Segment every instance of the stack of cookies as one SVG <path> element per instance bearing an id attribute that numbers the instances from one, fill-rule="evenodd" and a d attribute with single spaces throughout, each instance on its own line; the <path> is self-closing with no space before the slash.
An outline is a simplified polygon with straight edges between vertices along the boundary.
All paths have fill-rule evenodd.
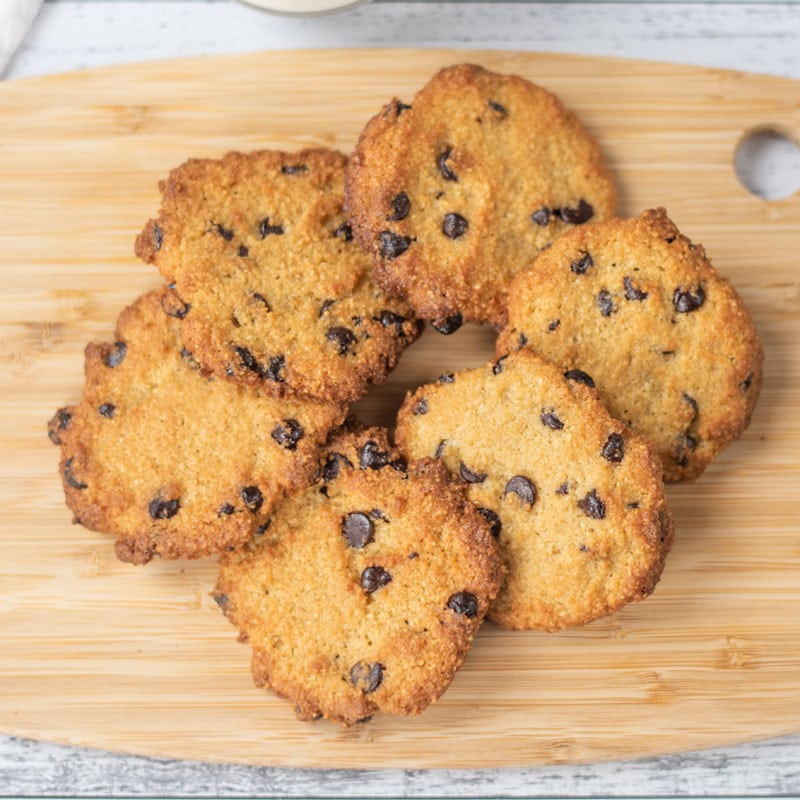
<path id="1" fill-rule="evenodd" d="M 650 595 L 660 577 L 674 532 L 663 481 L 692 481 L 747 425 L 760 387 L 763 352 L 752 320 L 734 289 L 659 208 L 632 219 L 615 218 L 614 181 L 595 140 L 553 94 L 522 79 L 463 64 L 440 71 L 408 104 L 395 99 L 368 122 L 350 159 L 331 150 L 233 152 L 218 160 L 189 160 L 161 183 L 162 207 L 136 240 L 136 254 L 164 276 L 164 287 L 141 297 L 120 314 L 114 342 L 87 346 L 83 400 L 55 412 L 48 434 L 61 449 L 60 469 L 68 506 L 83 526 L 115 535 L 117 557 L 131 563 L 222 554 L 214 599 L 251 646 L 254 681 L 291 700 L 300 719 L 329 718 L 349 726 L 378 712 L 416 714 L 445 692 L 485 617 L 505 628 L 553 631 L 586 623 Z M 445 335 L 470 322 L 497 330 L 497 357 L 483 367 L 453 373 L 443 349 L 441 378 L 409 393 L 398 412 L 396 431 L 364 427 L 347 414 L 350 405 L 390 372 L 426 322 Z"/>

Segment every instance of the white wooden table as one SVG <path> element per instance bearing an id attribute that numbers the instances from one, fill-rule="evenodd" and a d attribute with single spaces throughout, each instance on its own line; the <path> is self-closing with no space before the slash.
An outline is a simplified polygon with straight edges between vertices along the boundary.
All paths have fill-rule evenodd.
<path id="1" fill-rule="evenodd" d="M 0 77 L 6 80 L 88 67 L 169 57 L 303 47 L 408 46 L 514 49 L 616 56 L 704 65 L 800 78 L 800 5 L 789 3 L 478 3 L 382 2 L 334 16 L 311 19 L 280 18 L 225 0 L 47 0 L 19 51 Z M 188 797 L 340 797 L 501 796 L 513 797 L 638 796 L 800 796 L 800 735 L 732 747 L 622 763 L 492 770 L 386 770 L 374 772 L 246 767 L 148 759 L 0 736 L 0 796 Z"/>

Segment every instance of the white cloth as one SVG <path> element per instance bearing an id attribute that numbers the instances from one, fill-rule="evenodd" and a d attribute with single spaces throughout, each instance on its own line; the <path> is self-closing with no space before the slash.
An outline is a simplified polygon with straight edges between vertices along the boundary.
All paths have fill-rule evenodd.
<path id="1" fill-rule="evenodd" d="M 40 7 L 42 0 L 0 0 L 0 75 L 21 42 L 31 25 Z"/>

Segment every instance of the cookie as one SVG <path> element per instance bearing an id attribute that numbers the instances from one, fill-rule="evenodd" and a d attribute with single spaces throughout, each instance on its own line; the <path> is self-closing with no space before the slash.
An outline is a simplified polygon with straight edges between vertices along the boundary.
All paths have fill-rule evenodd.
<path id="1" fill-rule="evenodd" d="M 320 148 L 296 153 L 265 151 L 228 154 L 220 160 L 191 160 L 174 170 L 160 185 L 163 198 L 159 218 L 149 221 L 135 243 L 137 256 L 158 268 L 175 290 L 174 315 L 180 320 L 183 339 L 203 368 L 215 375 L 253 384 L 276 396 L 298 395 L 342 402 L 360 398 L 369 382 L 380 382 L 393 367 L 404 348 L 416 338 L 420 329 L 407 303 L 389 297 L 372 282 L 370 260 L 357 246 L 343 210 L 345 155 Z"/>
<path id="2" fill-rule="evenodd" d="M 503 577 L 503 568 L 487 524 L 439 462 L 429 459 L 406 466 L 380 429 L 371 428 L 358 433 L 347 432 L 331 442 L 318 484 L 285 500 L 272 514 L 268 528 L 242 553 L 223 555 L 213 598 L 252 646 L 252 670 L 256 683 L 293 702 L 298 719 L 328 718 L 349 726 L 378 712 L 406 715 L 419 713 L 444 692 L 463 660 Z"/>
<path id="3" fill-rule="evenodd" d="M 517 276 L 509 291 L 509 322 L 497 342 L 498 354 L 526 345 L 567 370 L 580 370 L 589 375 L 612 415 L 652 440 L 663 463 L 666 481 L 690 481 L 698 477 L 721 449 L 746 429 L 761 386 L 763 352 L 753 320 L 729 281 L 717 273 L 702 248 L 683 236 L 661 207 L 629 220 L 618 219 L 574 229 L 539 256 L 531 270 Z"/>
<path id="4" fill-rule="evenodd" d="M 85 358 L 85 387 L 80 404 L 58 410 L 49 425 L 50 439 L 61 447 L 60 469 L 67 503 L 79 524 L 117 536 L 116 555 L 123 561 L 142 564 L 156 555 L 166 558 L 195 558 L 242 545 L 266 521 L 273 506 L 288 491 L 314 480 L 320 450 L 330 429 L 341 423 L 345 413 L 341 405 L 304 400 L 276 400 L 247 385 L 203 377 L 191 353 L 181 345 L 178 320 L 170 312 L 170 293 L 154 292 L 144 295 L 120 315 L 113 343 L 88 345 Z"/>
<path id="5" fill-rule="evenodd" d="M 616 198 L 612 178 L 594 138 L 553 94 L 518 76 L 499 75 L 472 65 L 458 65 L 440 71 L 407 105 L 395 98 L 365 126 L 347 171 L 346 200 L 356 238 L 374 258 L 376 279 L 387 292 L 406 297 L 419 315 L 447 334 L 466 321 L 501 324 L 504 320 L 506 290 L 511 278 L 563 232 L 590 219 L 604 219 L 612 215 Z"/>
<path id="6" fill-rule="evenodd" d="M 508 571 L 506 583 L 491 606 L 488 616 L 505 628 L 554 630 L 589 623 L 651 593 L 660 577 L 673 536 L 673 525 L 661 478 L 661 465 L 648 442 L 611 417 L 580 373 L 567 374 L 526 349 L 479 368 L 442 376 L 438 383 L 427 385 L 408 395 L 398 415 L 396 441 L 406 458 L 437 457 L 468 486 L 468 496 L 492 527 Z"/>

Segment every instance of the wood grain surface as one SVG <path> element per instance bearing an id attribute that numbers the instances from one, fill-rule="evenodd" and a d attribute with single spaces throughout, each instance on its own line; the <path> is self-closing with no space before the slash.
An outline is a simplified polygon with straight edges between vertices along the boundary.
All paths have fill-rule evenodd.
<path id="1" fill-rule="evenodd" d="M 800 540 L 798 536 L 800 317 L 800 197 L 766 203 L 740 188 L 731 165 L 736 144 L 747 131 L 772 126 L 800 140 L 800 82 L 727 72 L 570 56 L 480 52 L 363 50 L 259 54 L 155 63 L 26 80 L 0 87 L 0 332 L 2 576 L 3 596 L 0 658 L 0 729 L 7 733 L 144 754 L 257 764 L 329 767 L 469 767 L 569 763 L 681 751 L 797 732 L 800 703 Z M 141 569 L 114 561 L 111 539 L 70 524 L 57 473 L 57 451 L 47 440 L 45 424 L 55 408 L 78 399 L 82 385 L 82 351 L 87 340 L 109 340 L 118 311 L 159 280 L 132 255 L 133 237 L 158 206 L 156 182 L 189 156 L 217 156 L 230 149 L 324 145 L 350 150 L 364 122 L 393 94 L 407 100 L 438 67 L 464 60 L 524 75 L 556 91 L 596 134 L 618 178 L 623 215 L 663 204 L 684 232 L 705 244 L 719 270 L 731 279 L 753 312 L 766 349 L 765 386 L 750 428 L 694 485 L 669 488 L 678 537 L 662 580 L 652 598 L 585 627 L 556 634 L 507 632 L 486 624 L 452 686 L 439 702 L 415 719 L 382 718 L 345 732 L 330 723 L 296 723 L 289 705 L 251 686 L 249 655 L 208 595 L 215 576 L 215 562 L 155 563 Z M 407 353 L 393 377 L 357 405 L 367 420 L 389 422 L 405 390 L 446 370 L 482 363 L 492 351 L 492 336 L 482 329 L 465 329 L 449 338 L 429 333 Z"/>

